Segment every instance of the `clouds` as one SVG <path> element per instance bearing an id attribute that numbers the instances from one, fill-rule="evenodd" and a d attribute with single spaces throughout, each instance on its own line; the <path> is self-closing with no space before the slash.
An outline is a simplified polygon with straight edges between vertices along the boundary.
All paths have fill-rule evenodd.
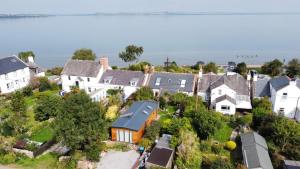
<path id="1" fill-rule="evenodd" d="M 1 0 L 0 5 L 0 13 L 79 13 L 102 12 L 142 12 L 165 11 L 175 11 L 206 12 L 213 11 L 248 12 L 300 12 L 300 0 Z"/>

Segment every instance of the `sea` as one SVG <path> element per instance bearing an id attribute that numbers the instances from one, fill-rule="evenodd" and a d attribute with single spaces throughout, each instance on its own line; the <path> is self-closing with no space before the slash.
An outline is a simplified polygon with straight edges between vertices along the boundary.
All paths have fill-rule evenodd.
<path id="1" fill-rule="evenodd" d="M 208 14 L 186 15 L 81 15 L 38 17 L 4 18 L 0 19 L 0 58 L 7 56 L 16 55 L 21 51 L 26 51 L 30 50 L 34 52 L 36 56 L 36 62 L 46 68 L 57 66 L 63 66 L 68 59 L 70 59 L 75 50 L 82 48 L 90 48 L 96 53 L 97 57 L 105 56 L 109 58 L 109 65 L 125 66 L 129 63 L 125 63 L 117 56 L 126 46 L 131 44 L 144 47 L 144 52 L 139 59 L 139 61 L 147 61 L 155 65 L 162 65 L 168 57 L 170 61 L 176 61 L 178 65 L 192 65 L 199 61 L 210 62 L 215 62 L 219 64 L 225 64 L 230 61 L 239 62 L 245 62 L 248 64 L 261 64 L 276 58 L 286 62 L 293 58 L 300 58 L 300 14 L 253 14 Z"/>

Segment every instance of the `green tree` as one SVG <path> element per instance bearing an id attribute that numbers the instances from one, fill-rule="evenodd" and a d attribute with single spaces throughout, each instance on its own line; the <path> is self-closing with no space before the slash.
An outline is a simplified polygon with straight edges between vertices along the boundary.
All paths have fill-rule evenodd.
<path id="1" fill-rule="evenodd" d="M 12 94 L 11 99 L 11 107 L 13 112 L 16 112 L 21 114 L 25 114 L 27 106 L 26 105 L 25 100 L 23 95 L 20 91 L 16 91 L 16 92 Z"/>
<path id="2" fill-rule="evenodd" d="M 23 51 L 25 52 L 20 52 L 18 55 L 18 57 L 22 60 L 26 62 L 28 61 L 28 57 L 31 56 L 34 58 L 35 58 L 35 54 L 31 51 Z"/>
<path id="3" fill-rule="evenodd" d="M 58 111 L 60 110 L 62 105 L 62 101 L 61 97 L 54 95 L 42 95 L 37 102 L 37 105 L 35 109 L 34 108 L 35 118 L 38 121 L 42 121 L 47 120 L 52 117 L 54 117 L 56 116 Z"/>
<path id="4" fill-rule="evenodd" d="M 267 74 L 271 76 L 277 76 L 281 74 L 283 70 L 283 64 L 280 60 L 276 59 L 270 62 L 266 62 L 261 68 L 261 70 L 263 74 Z"/>
<path id="5" fill-rule="evenodd" d="M 298 59 L 293 59 L 290 61 L 289 62 L 286 69 L 287 69 L 286 72 L 288 76 L 294 78 L 292 77 L 299 76 L 300 74 L 300 60 Z"/>
<path id="6" fill-rule="evenodd" d="M 207 73 L 211 72 L 216 73 L 218 73 L 218 69 L 217 65 L 213 62 L 211 62 L 207 64 L 203 67 L 204 72 Z"/>
<path id="7" fill-rule="evenodd" d="M 8 127 L 9 128 L 13 130 L 13 134 L 15 135 L 19 135 L 25 133 L 26 129 L 25 125 L 27 120 L 26 110 L 27 108 L 23 94 L 19 91 L 17 91 L 11 95 L 11 108 L 13 112 L 13 113 L 9 118 L 7 123 Z"/>
<path id="8" fill-rule="evenodd" d="M 180 140 L 180 144 L 177 149 L 176 156 L 177 154 L 177 157 L 175 161 L 179 169 L 198 169 L 201 167 L 202 155 L 200 149 L 199 140 L 196 134 L 191 131 L 187 131 L 181 130 L 179 140 Z"/>
<path id="9" fill-rule="evenodd" d="M 143 52 L 143 47 L 139 47 L 134 45 L 130 45 L 125 48 L 125 51 L 123 51 L 120 53 L 119 54 L 119 58 L 120 58 L 125 62 L 131 62 L 136 61 Z"/>
<path id="10" fill-rule="evenodd" d="M 39 77 L 38 81 L 39 79 L 39 91 L 41 92 L 51 89 L 51 85 L 47 77 Z"/>
<path id="11" fill-rule="evenodd" d="M 152 89 L 149 87 L 142 87 L 139 89 L 134 93 L 133 93 L 132 97 L 133 95 L 133 100 L 137 101 L 144 100 L 152 100 L 154 99 L 154 95 Z"/>
<path id="12" fill-rule="evenodd" d="M 240 62 L 242 63 L 238 63 L 236 68 L 235 71 L 236 72 L 242 75 L 242 76 L 246 76 L 247 74 L 247 70 L 248 72 L 247 66 L 245 62 Z"/>
<path id="13" fill-rule="evenodd" d="M 94 60 L 96 59 L 96 55 L 91 49 L 81 48 L 83 49 L 79 49 L 75 51 L 72 57 L 72 59 L 83 60 Z"/>
<path id="14" fill-rule="evenodd" d="M 159 121 L 153 121 L 151 125 L 150 126 L 146 128 L 146 131 L 144 137 L 147 138 L 152 141 L 155 141 L 156 137 L 159 136 L 160 131 L 161 129 L 161 125 Z"/>
<path id="15" fill-rule="evenodd" d="M 216 112 L 206 111 L 194 111 L 191 118 L 192 120 L 192 124 L 194 128 L 197 132 L 198 136 L 202 139 L 206 139 L 210 136 L 214 135 L 215 132 L 220 128 L 222 124 L 220 114 Z"/>
<path id="16" fill-rule="evenodd" d="M 92 101 L 88 95 L 83 91 L 76 93 L 72 93 L 67 96 L 64 101 L 62 110 L 58 112 L 55 124 L 57 132 L 58 138 L 61 141 L 68 147 L 72 150 L 81 150 L 86 152 L 87 158 L 94 161 L 98 161 L 99 156 L 102 146 L 100 146 L 102 141 L 107 135 L 107 130 L 106 123 L 104 119 L 104 112 L 100 112 L 98 103 Z"/>
<path id="17" fill-rule="evenodd" d="M 151 65 L 150 63 L 146 62 L 141 62 L 139 63 L 130 65 L 129 68 L 129 70 L 135 71 L 139 71 L 148 72 L 146 70 L 148 67 L 148 70 Z"/>

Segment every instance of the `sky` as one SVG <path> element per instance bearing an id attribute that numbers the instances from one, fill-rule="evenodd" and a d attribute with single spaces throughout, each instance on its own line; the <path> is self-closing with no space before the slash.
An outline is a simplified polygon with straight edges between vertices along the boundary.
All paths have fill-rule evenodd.
<path id="1" fill-rule="evenodd" d="M 0 0 L 0 13 L 7 13 L 14 14 L 21 13 L 25 14 L 32 13 L 59 14 L 89 13 L 100 12 L 159 12 L 163 11 L 178 12 L 300 12 L 300 0 Z"/>

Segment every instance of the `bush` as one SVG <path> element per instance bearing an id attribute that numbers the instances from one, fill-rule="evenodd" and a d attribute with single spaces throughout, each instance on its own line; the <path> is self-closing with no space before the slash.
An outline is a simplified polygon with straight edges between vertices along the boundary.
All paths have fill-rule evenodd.
<path id="1" fill-rule="evenodd" d="M 231 151 L 233 151 L 236 147 L 237 146 L 235 142 L 233 141 L 227 141 L 225 144 L 225 148 Z"/>
<path id="2" fill-rule="evenodd" d="M 14 153 L 10 152 L 5 154 L 2 156 L 1 154 L 0 159 L 0 163 L 3 164 L 11 164 L 15 162 L 17 157 L 16 156 Z"/>
<path id="3" fill-rule="evenodd" d="M 149 139 L 153 141 L 154 141 L 159 134 L 161 129 L 161 125 L 159 121 L 153 121 L 151 125 L 150 126 L 146 128 L 146 131 L 144 137 Z"/>
<path id="4" fill-rule="evenodd" d="M 153 143 L 151 140 L 147 138 L 143 138 L 139 143 L 140 146 L 145 148 L 145 150 L 149 148 L 150 148 Z"/>
<path id="5" fill-rule="evenodd" d="M 40 77 L 39 80 L 40 83 L 39 90 L 41 92 L 51 89 L 51 85 L 47 77 Z"/>
<path id="6" fill-rule="evenodd" d="M 53 68 L 48 70 L 48 72 L 49 72 L 53 75 L 60 75 L 63 69 L 62 67 L 55 67 Z"/>
<path id="7" fill-rule="evenodd" d="M 113 105 L 113 106 L 108 107 L 108 109 L 105 115 L 105 118 L 108 120 L 112 120 L 116 118 L 117 116 L 117 115 L 119 108 L 117 105 Z"/>
<path id="8" fill-rule="evenodd" d="M 211 147 L 212 152 L 216 154 L 220 154 L 220 153 L 222 149 L 223 148 L 219 145 L 220 144 L 214 143 L 213 144 Z"/>
<path id="9" fill-rule="evenodd" d="M 200 146 L 200 150 L 204 152 L 207 152 L 211 150 L 211 147 L 209 143 L 205 141 L 201 142 Z"/>
<path id="10" fill-rule="evenodd" d="M 24 96 L 32 96 L 33 92 L 33 88 L 31 86 L 27 86 L 23 88 L 22 92 Z"/>
<path id="11" fill-rule="evenodd" d="M 88 160 L 95 161 L 99 161 L 100 150 L 98 146 L 95 144 L 93 144 L 87 148 L 86 149 L 86 155 Z"/>
<path id="12" fill-rule="evenodd" d="M 213 162 L 210 168 L 215 169 L 234 169 L 234 168 L 230 162 L 231 161 L 229 161 L 225 159 L 219 158 L 214 161 Z"/>

